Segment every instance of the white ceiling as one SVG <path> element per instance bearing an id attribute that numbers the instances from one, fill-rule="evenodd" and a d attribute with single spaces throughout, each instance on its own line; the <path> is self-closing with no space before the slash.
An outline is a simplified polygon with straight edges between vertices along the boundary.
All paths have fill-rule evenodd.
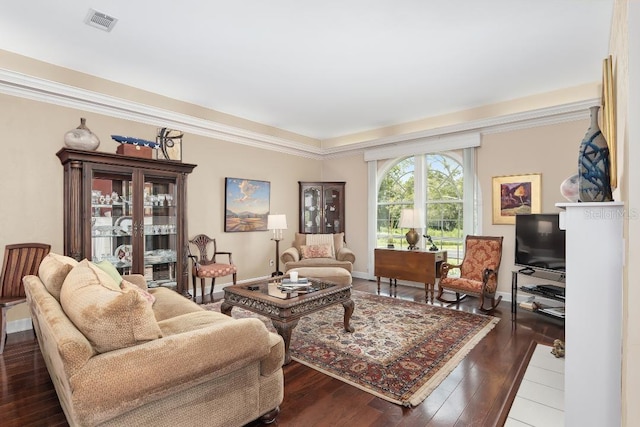
<path id="1" fill-rule="evenodd" d="M 311 137 L 326 139 L 601 80 L 602 61 L 607 55 L 614 0 L 329 0 L 310 2 L 299 0 L 185 0 L 180 2 L 169 0 L 96 0 L 30 1 L 4 1 L 0 11 L 0 48 L 12 52 Z M 83 24 L 89 7 L 119 19 L 110 34 Z"/>

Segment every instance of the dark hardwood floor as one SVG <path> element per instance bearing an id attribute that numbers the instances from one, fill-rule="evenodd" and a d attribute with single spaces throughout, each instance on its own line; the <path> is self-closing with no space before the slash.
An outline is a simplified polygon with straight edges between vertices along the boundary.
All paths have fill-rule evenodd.
<path id="1" fill-rule="evenodd" d="M 294 361 L 284 368 L 285 384 L 285 396 L 275 426 L 377 426 L 381 427 L 436 426 L 499 426 L 503 413 L 508 407 L 514 385 L 519 379 L 522 369 L 522 361 L 526 358 L 532 340 L 550 345 L 557 338 L 564 339 L 564 327 L 559 323 L 535 314 L 519 310 L 516 323 L 512 321 L 509 302 L 502 302 L 492 314 L 502 319 L 491 332 L 478 344 L 460 364 L 430 395 L 423 403 L 414 408 L 400 407 L 316 371 Z M 4 353 L 0 357 L 0 424 L 4 427 L 21 426 L 66 426 L 67 424 L 33 333 L 28 331 L 9 335 Z M 399 285 L 390 293 L 395 297 L 425 303 L 424 289 Z M 353 289 L 373 293 L 377 292 L 375 282 L 355 278 Z M 477 299 L 469 298 L 456 307 L 461 310 L 475 311 Z M 388 282 L 381 288 L 381 294 L 390 295 Z M 211 415 L 215 418 L 215 408 L 211 408 Z M 262 425 L 256 421 L 251 427 Z"/>

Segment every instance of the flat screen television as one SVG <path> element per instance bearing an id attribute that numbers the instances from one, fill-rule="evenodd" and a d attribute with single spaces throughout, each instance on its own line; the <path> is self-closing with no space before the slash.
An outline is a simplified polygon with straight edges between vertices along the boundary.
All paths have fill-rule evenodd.
<path id="1" fill-rule="evenodd" d="M 523 268 L 519 272 L 525 274 L 532 274 L 539 272 L 557 273 L 560 279 L 564 279 L 566 265 L 565 252 L 565 230 L 559 229 L 559 214 L 554 212 L 549 214 L 520 214 L 515 217 L 515 265 Z"/>

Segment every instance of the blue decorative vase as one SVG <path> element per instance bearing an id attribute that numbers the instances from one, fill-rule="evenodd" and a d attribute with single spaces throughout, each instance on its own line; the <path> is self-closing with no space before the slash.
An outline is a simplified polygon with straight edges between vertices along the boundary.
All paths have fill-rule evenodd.
<path id="1" fill-rule="evenodd" d="M 580 202 L 605 202 L 612 201 L 612 192 L 610 184 L 610 157 L 608 145 L 598 125 L 598 116 L 599 106 L 590 107 L 591 121 L 590 125 L 580 145 L 578 165 L 579 199 Z"/>

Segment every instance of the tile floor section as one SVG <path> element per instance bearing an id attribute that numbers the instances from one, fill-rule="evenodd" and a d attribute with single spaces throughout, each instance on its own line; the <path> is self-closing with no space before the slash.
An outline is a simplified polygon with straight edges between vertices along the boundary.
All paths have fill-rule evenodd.
<path id="1" fill-rule="evenodd" d="M 519 427 L 524 426 L 547 427 L 564 427 L 564 358 L 557 358 L 551 354 L 552 347 L 538 344 L 535 349 L 518 390 L 504 427 Z"/>

